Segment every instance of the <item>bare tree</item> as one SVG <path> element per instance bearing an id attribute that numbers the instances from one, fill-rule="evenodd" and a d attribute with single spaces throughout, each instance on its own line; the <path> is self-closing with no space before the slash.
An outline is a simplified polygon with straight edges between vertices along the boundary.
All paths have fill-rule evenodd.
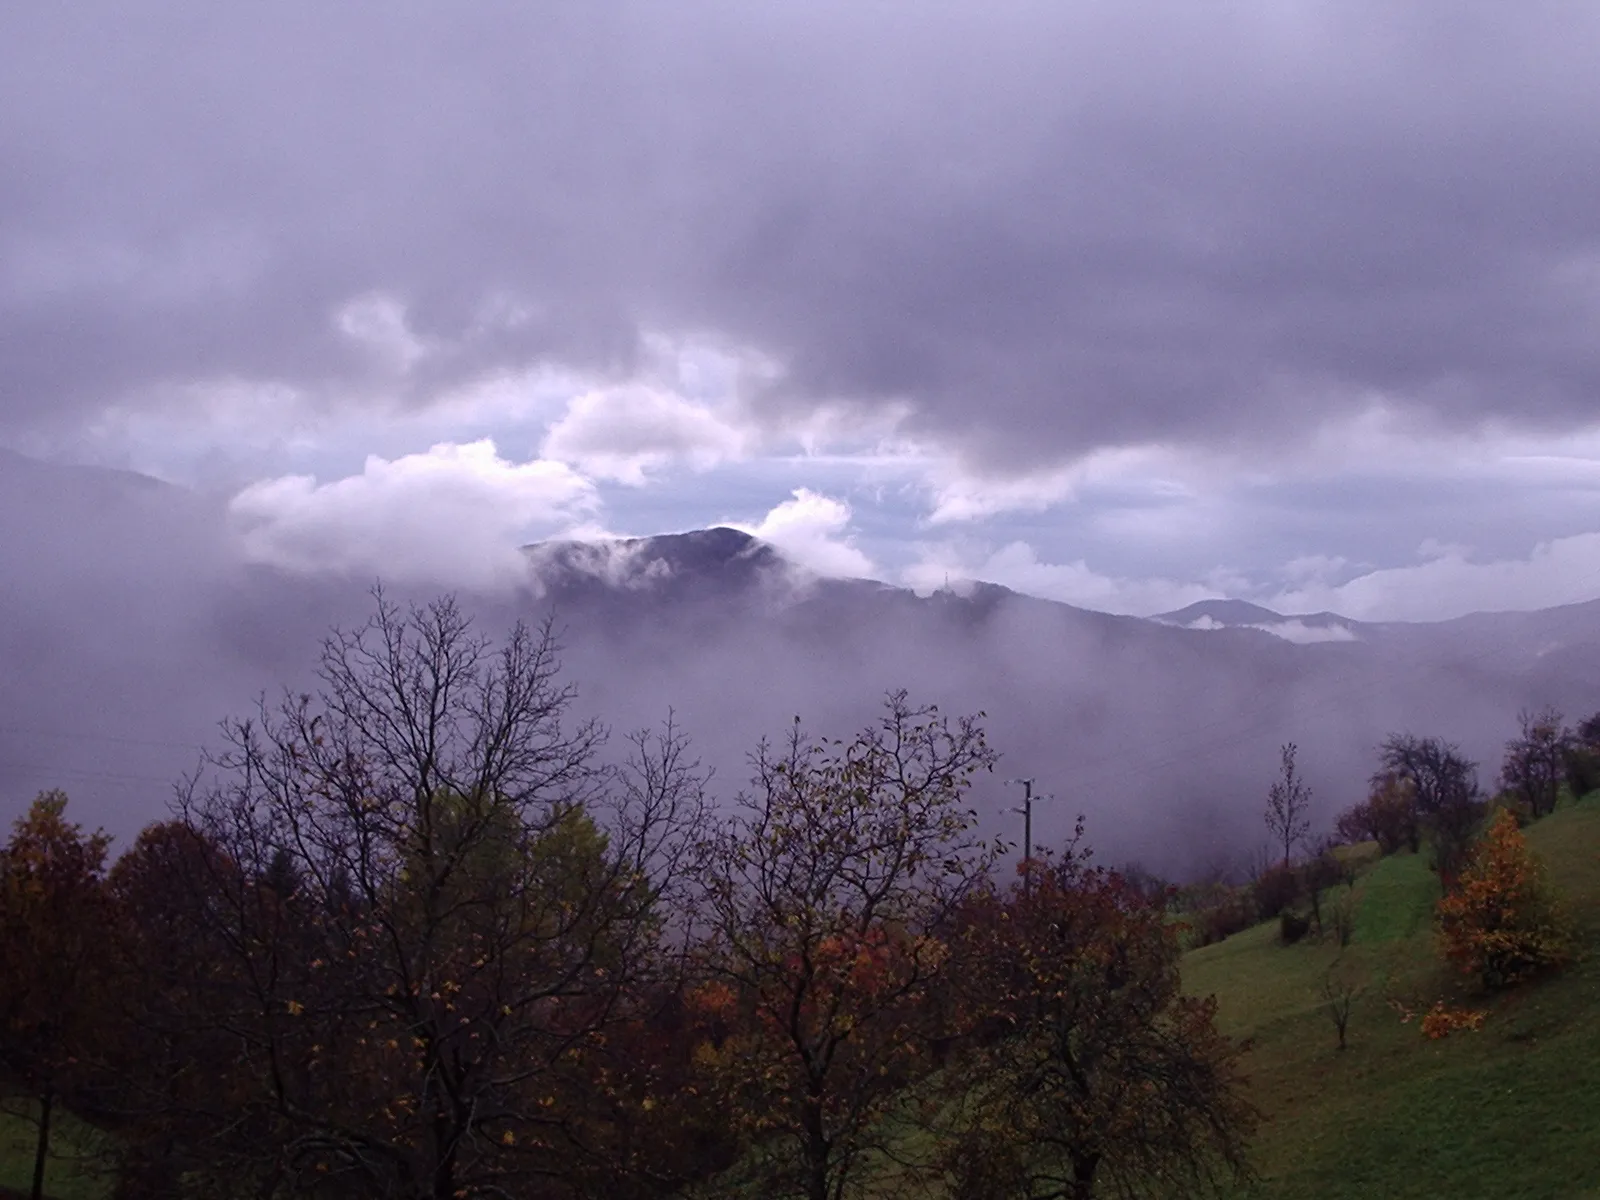
<path id="1" fill-rule="evenodd" d="M 749 1017 L 749 1033 L 724 1045 L 717 1075 L 731 1118 L 761 1137 L 765 1195 L 837 1200 L 860 1174 L 879 1122 L 909 1076 L 927 1064 L 938 1007 L 931 992 L 948 960 L 938 929 L 993 865 L 996 850 L 979 840 L 965 795 L 977 774 L 996 761 L 975 718 L 950 721 L 931 707 L 913 707 L 902 692 L 889 695 L 883 715 L 850 742 L 813 740 L 797 725 L 779 750 L 763 745 L 755 756 L 753 788 L 709 845 L 703 872 L 706 970 Z"/>
<path id="2" fill-rule="evenodd" d="M 1507 743 L 1500 776 L 1501 786 L 1513 792 L 1528 808 L 1534 818 L 1553 812 L 1567 772 L 1568 762 L 1577 737 L 1565 726 L 1562 714 L 1554 708 L 1547 707 L 1538 711 L 1524 710 L 1519 713 L 1520 736 Z"/>
<path id="3" fill-rule="evenodd" d="M 1343 1051 L 1347 1045 L 1347 1031 L 1354 1003 L 1365 992 L 1365 980 L 1360 971 L 1341 954 L 1328 969 L 1322 983 L 1323 1010 L 1336 1029 L 1338 1050 Z"/>
<path id="4" fill-rule="evenodd" d="M 227 1068 L 236 1087 L 228 1150 L 246 1175 L 291 1193 L 332 1188 L 342 1195 L 426 1198 L 522 1193 L 535 1180 L 571 1176 L 599 1151 L 583 1099 L 595 1084 L 588 1060 L 610 1026 L 626 1014 L 633 986 L 661 964 L 664 911 L 701 813 L 703 779 L 675 729 L 637 737 L 629 766 L 608 770 L 596 757 L 604 732 L 593 723 L 568 723 L 574 690 L 560 681 L 552 626 L 518 627 L 496 648 L 448 598 L 403 611 L 376 592 L 376 612 L 361 629 L 334 632 L 322 647 L 319 694 L 291 696 L 251 720 L 225 723 L 229 747 L 186 789 L 182 818 L 216 854 L 203 906 L 222 971 L 209 1018 L 228 1031 L 237 1050 Z"/>
<path id="5" fill-rule="evenodd" d="M 1442 843 L 1446 859 L 1452 858 L 1458 840 L 1453 835 L 1471 821 L 1478 798 L 1477 766 L 1453 744 L 1436 737 L 1419 737 L 1409 734 L 1391 734 L 1380 747 L 1380 771 L 1373 776 L 1374 791 L 1398 780 L 1409 784 L 1411 809 L 1405 831 L 1412 852 L 1419 851 L 1424 830 L 1435 836 L 1437 849 Z M 1443 842 L 1436 836 L 1443 830 Z"/>
<path id="6" fill-rule="evenodd" d="M 1280 748 L 1281 763 L 1280 778 L 1270 787 L 1265 822 L 1276 843 L 1283 848 L 1282 864 L 1286 869 L 1290 862 L 1294 845 L 1304 840 L 1310 832 L 1309 814 L 1312 792 L 1297 772 L 1296 761 L 1297 745 L 1289 742 Z"/>

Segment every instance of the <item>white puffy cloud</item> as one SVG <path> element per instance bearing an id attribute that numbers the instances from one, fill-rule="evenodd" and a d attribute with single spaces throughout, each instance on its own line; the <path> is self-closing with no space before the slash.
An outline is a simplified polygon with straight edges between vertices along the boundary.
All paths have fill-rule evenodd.
<path id="1" fill-rule="evenodd" d="M 233 498 L 229 508 L 249 558 L 296 570 L 365 573 L 382 578 L 470 586 L 499 586 L 524 578 L 527 566 L 518 548 L 523 542 L 569 529 L 592 512 L 596 501 L 592 484 L 565 464 L 539 460 L 518 464 L 500 458 L 492 441 L 486 439 L 466 444 L 440 443 L 423 453 L 388 459 L 370 455 L 361 474 L 319 484 L 312 476 L 291 475 L 252 484 Z"/>
<path id="2" fill-rule="evenodd" d="M 727 523 L 775 546 L 790 560 L 822 575 L 865 578 L 874 576 L 875 568 L 870 558 L 854 545 L 848 532 L 852 516 L 851 507 L 844 501 L 802 488 L 793 491 L 792 497 L 770 510 L 758 525 Z"/>
<path id="3" fill-rule="evenodd" d="M 1140 615 L 1176 610 L 1197 601 L 1216 597 L 1223 593 L 1216 585 L 1159 578 L 1123 578 L 1097 573 L 1082 560 L 1059 564 L 1040 561 L 1032 545 L 1015 540 L 985 557 L 973 555 L 953 543 L 922 546 L 923 558 L 903 573 L 904 582 L 920 591 L 936 590 L 949 582 L 975 578 L 1009 587 L 1016 591 L 1100 611 Z"/>
<path id="4" fill-rule="evenodd" d="M 1600 533 L 1589 533 L 1542 542 L 1525 558 L 1475 562 L 1464 547 L 1431 543 L 1418 550 L 1424 562 L 1368 572 L 1335 586 L 1315 584 L 1287 589 L 1268 602 L 1275 609 L 1293 611 L 1329 610 L 1360 620 L 1440 620 L 1477 611 L 1527 610 L 1592 599 L 1600 589 Z"/>
<path id="5" fill-rule="evenodd" d="M 613 480 L 632 486 L 644 486 L 648 473 L 673 463 L 685 463 L 699 471 L 743 455 L 748 436 L 709 408 L 668 390 L 640 384 L 587 391 L 571 400 L 565 414 L 549 428 L 541 447 L 543 457 L 572 463 L 593 477 Z"/>

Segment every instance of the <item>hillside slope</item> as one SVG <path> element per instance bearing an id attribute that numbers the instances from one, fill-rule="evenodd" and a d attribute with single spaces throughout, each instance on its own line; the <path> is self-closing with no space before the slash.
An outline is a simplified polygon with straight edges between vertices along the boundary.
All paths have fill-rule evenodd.
<path id="1" fill-rule="evenodd" d="M 1337 951 L 1327 942 L 1280 946 L 1273 922 L 1187 955 L 1185 984 L 1193 993 L 1217 995 L 1222 1027 L 1253 1045 L 1247 1056 L 1254 1101 L 1269 1118 L 1258 1139 L 1255 1159 L 1265 1178 L 1260 1194 L 1269 1197 L 1556 1197 L 1600 1195 L 1600 972 L 1600 794 L 1530 826 L 1528 840 L 1568 899 L 1581 930 L 1582 958 L 1563 973 L 1494 998 L 1476 994 L 1440 963 L 1430 923 L 1437 882 L 1416 855 L 1380 861 L 1356 886 L 1357 932 L 1346 954 L 1367 980 L 1350 1022 L 1348 1049 L 1341 1053 L 1319 991 Z M 1420 1013 L 1438 999 L 1488 1012 L 1482 1029 L 1430 1042 L 1420 1033 Z"/>

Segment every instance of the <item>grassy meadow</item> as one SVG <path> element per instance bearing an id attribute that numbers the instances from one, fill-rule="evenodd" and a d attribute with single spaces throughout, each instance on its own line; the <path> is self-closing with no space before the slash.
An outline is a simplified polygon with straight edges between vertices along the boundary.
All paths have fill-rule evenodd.
<path id="1" fill-rule="evenodd" d="M 1275 921 L 1190 953 L 1185 960 L 1185 985 L 1192 993 L 1217 995 L 1221 1027 L 1248 1042 L 1252 1099 L 1270 1119 L 1257 1138 L 1255 1160 L 1263 1178 L 1257 1194 L 1270 1197 L 1600 1197 L 1600 954 L 1600 796 L 1592 795 L 1528 828 L 1526 837 L 1569 904 L 1580 931 L 1579 960 L 1563 972 L 1495 997 L 1478 994 L 1442 964 L 1430 922 L 1439 887 L 1423 856 L 1403 855 L 1374 863 L 1355 883 L 1356 929 L 1338 970 L 1358 978 L 1365 991 L 1355 1001 L 1342 1053 L 1322 993 L 1323 979 L 1341 953 L 1329 938 L 1282 946 Z M 1482 1028 L 1428 1041 L 1419 1030 L 1422 1012 L 1441 998 L 1453 1007 L 1486 1011 Z"/>
<path id="2" fill-rule="evenodd" d="M 45 1194 L 55 1200 L 105 1200 L 113 1190 L 111 1182 L 104 1174 L 92 1169 L 89 1158 L 101 1135 L 57 1109 L 52 1136 L 53 1153 L 47 1162 L 45 1178 Z M 32 1181 L 37 1129 L 29 1115 L 31 1109 L 15 1098 L 5 1098 L 0 1104 L 0 1200 L 28 1196 Z"/>

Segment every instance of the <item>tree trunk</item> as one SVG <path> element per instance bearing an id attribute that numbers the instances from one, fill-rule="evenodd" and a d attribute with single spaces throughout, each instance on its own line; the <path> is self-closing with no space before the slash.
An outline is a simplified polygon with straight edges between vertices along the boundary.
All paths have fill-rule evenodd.
<path id="1" fill-rule="evenodd" d="M 44 1176 L 49 1147 L 50 1130 L 54 1096 L 52 1090 L 46 1089 L 40 1098 L 41 1102 L 34 1166 L 30 1195 L 30 1200 L 42 1200 L 44 1193 Z"/>
<path id="2" fill-rule="evenodd" d="M 803 1117 L 805 1136 L 806 1168 L 806 1192 L 808 1200 L 829 1200 L 829 1146 L 824 1127 L 820 1101 L 808 1097 Z"/>
<path id="3" fill-rule="evenodd" d="M 431 1200 L 453 1200 L 456 1194 L 455 1170 L 457 1141 L 453 1124 L 448 1122 L 444 1114 L 438 1114 L 434 1122 L 434 1152 L 437 1157 L 433 1167 L 431 1183 Z"/>
<path id="4" fill-rule="evenodd" d="M 1073 1200 L 1092 1200 L 1094 1192 L 1094 1178 L 1101 1155 L 1095 1154 L 1073 1155 L 1073 1187 L 1072 1192 Z"/>

